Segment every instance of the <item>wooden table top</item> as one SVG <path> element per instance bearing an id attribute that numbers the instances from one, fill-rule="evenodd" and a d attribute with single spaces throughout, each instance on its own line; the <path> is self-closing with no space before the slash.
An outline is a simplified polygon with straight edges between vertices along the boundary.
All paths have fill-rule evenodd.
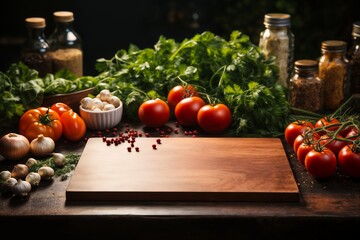
<path id="1" fill-rule="evenodd" d="M 226 239 L 242 236 L 246 239 L 250 239 L 255 236 L 259 237 L 291 234 L 294 230 L 298 231 L 292 239 L 299 237 L 309 229 L 313 229 L 315 225 L 328 229 L 311 236 L 332 236 L 337 233 L 360 231 L 355 226 L 360 226 L 360 180 L 351 178 L 338 172 L 328 179 L 319 181 L 313 178 L 298 161 L 287 144 L 281 139 L 300 193 L 299 201 L 262 202 L 242 201 L 100 201 L 66 201 L 66 190 L 72 178 L 62 181 L 56 178 L 52 181 L 42 184 L 32 191 L 27 198 L 13 197 L 9 194 L 4 193 L 0 194 L 0 226 L 8 226 L 21 222 L 39 224 L 50 226 L 53 222 L 65 227 L 60 236 L 71 236 L 74 231 L 92 235 L 105 231 L 112 232 L 121 231 L 134 239 L 143 237 L 159 239 L 171 234 L 173 239 L 213 239 L 220 234 Z M 61 139 L 56 147 L 56 151 L 67 153 L 82 153 L 86 143 L 82 141 L 75 143 L 64 143 Z M 10 163 L 0 160 L 0 170 L 10 169 Z M 172 132 L 169 137 L 193 137 L 181 134 L 177 135 Z M 95 132 L 87 132 L 88 137 L 95 136 Z M 298 229 L 299 224 L 307 228 L 302 231 Z M 122 123 L 119 128 L 129 128 Z M 140 225 L 144 231 L 136 231 Z M 336 227 L 336 233 L 328 230 Z M 186 227 L 186 232 L 180 229 Z M 109 226 L 119 226 L 114 228 Z"/>

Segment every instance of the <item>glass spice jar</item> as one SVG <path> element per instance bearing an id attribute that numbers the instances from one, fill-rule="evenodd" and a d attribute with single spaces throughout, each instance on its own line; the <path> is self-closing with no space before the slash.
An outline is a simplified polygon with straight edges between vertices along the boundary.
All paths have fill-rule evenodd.
<path id="1" fill-rule="evenodd" d="M 50 55 L 50 47 L 45 35 L 46 22 L 44 18 L 36 17 L 25 18 L 25 22 L 28 34 L 25 42 L 21 50 L 20 57 L 21 62 L 22 62 L 30 68 L 38 71 L 40 77 L 44 77 L 48 73 L 52 73 L 52 61 Z"/>
<path id="2" fill-rule="evenodd" d="M 49 40 L 51 45 L 52 51 L 53 71 L 56 72 L 63 69 L 66 69 L 73 73 L 78 77 L 83 76 L 83 60 L 82 41 L 78 33 L 73 29 L 74 16 L 73 12 L 67 11 L 58 11 L 53 13 L 55 24 L 55 28 L 53 32 L 49 37 Z"/>
<path id="3" fill-rule="evenodd" d="M 289 102 L 292 107 L 298 108 L 309 111 L 315 112 L 319 112 L 322 110 L 323 100 L 323 87 L 322 81 L 318 76 L 318 62 L 314 60 L 309 60 L 306 59 L 302 60 L 295 61 L 294 74 L 289 82 Z"/>
<path id="4" fill-rule="evenodd" d="M 293 70 L 294 48 L 294 34 L 292 33 L 290 28 L 291 24 L 291 17 L 289 14 L 277 13 L 270 13 L 265 15 L 264 20 L 264 24 L 266 29 L 260 33 L 259 46 L 262 52 L 266 58 L 275 57 L 276 64 L 279 68 L 279 77 L 278 81 L 283 87 L 287 88 Z"/>
<path id="5" fill-rule="evenodd" d="M 325 110 L 335 110 L 340 107 L 343 102 L 348 96 L 348 61 L 345 55 L 347 46 L 346 42 L 342 41 L 334 40 L 329 40 L 327 41 L 323 41 L 321 47 L 322 54 L 319 60 L 319 76 L 322 80 L 324 89 L 323 98 L 323 106 Z"/>
<path id="6" fill-rule="evenodd" d="M 353 37 L 352 45 L 349 50 L 348 53 L 350 77 L 350 94 L 360 94 L 360 22 L 354 22 L 353 25 L 352 35 Z"/>

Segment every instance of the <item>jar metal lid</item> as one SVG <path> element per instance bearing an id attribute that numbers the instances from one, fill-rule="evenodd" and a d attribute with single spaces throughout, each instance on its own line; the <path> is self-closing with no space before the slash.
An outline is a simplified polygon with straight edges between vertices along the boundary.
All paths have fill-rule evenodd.
<path id="1" fill-rule="evenodd" d="M 291 24 L 290 18 L 291 18 L 289 14 L 279 13 L 267 13 L 269 14 L 265 14 L 264 21 L 264 25 L 267 26 L 279 26 L 277 27 L 286 26 L 290 26 Z"/>
<path id="2" fill-rule="evenodd" d="M 296 68 L 305 69 L 310 69 L 315 67 L 315 69 L 318 65 L 318 62 L 316 60 L 304 59 L 303 60 L 299 60 L 295 61 L 295 66 Z"/>
<path id="3" fill-rule="evenodd" d="M 26 18 L 25 21 L 27 26 L 33 28 L 45 28 L 46 26 L 46 22 L 44 18 L 38 17 L 29 17 L 31 18 Z"/>
<path id="4" fill-rule="evenodd" d="M 360 21 L 353 23 L 353 25 L 352 36 L 356 37 L 360 37 Z"/>
<path id="5" fill-rule="evenodd" d="M 321 49 L 326 52 L 341 52 L 346 51 L 347 43 L 345 41 L 335 40 L 326 40 L 328 41 L 323 41 L 321 45 Z"/>
<path id="6" fill-rule="evenodd" d="M 74 16 L 73 12 L 67 11 L 58 11 L 53 13 L 54 19 L 57 22 L 70 22 L 74 20 Z"/>

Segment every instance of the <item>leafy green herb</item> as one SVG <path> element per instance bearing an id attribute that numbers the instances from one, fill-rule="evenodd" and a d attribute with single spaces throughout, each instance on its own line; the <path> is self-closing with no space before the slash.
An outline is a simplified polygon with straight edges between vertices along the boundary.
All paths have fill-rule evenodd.
<path id="1" fill-rule="evenodd" d="M 110 59 L 99 59 L 96 64 L 96 69 L 100 72 L 97 77 L 99 81 L 96 91 L 107 88 L 124 101 L 125 117 L 134 121 L 138 121 L 137 110 L 141 103 L 150 98 L 158 97 L 165 100 L 170 89 L 177 84 L 187 83 L 192 85 L 205 96 L 213 102 L 222 102 L 228 105 L 232 111 L 233 121 L 231 133 L 236 134 L 251 134 L 272 136 L 282 133 L 289 114 L 289 107 L 285 95 L 285 89 L 276 83 L 278 76 L 278 69 L 273 58 L 267 60 L 257 46 L 251 43 L 248 36 L 238 31 L 233 31 L 228 41 L 210 32 L 198 33 L 190 39 L 185 39 L 179 44 L 173 39 L 167 39 L 162 35 L 153 48 L 140 49 L 134 45 L 130 45 L 128 50 L 121 49 Z"/>
<path id="2" fill-rule="evenodd" d="M 77 77 L 75 76 L 67 70 L 61 70 L 54 74 L 47 74 L 44 78 L 40 78 L 37 71 L 30 68 L 21 62 L 19 62 L 11 65 L 6 72 L 0 72 L 0 93 L 4 101 L 0 101 L 0 118 L 2 129 L 11 127 L 11 123 L 16 122 L 24 112 L 29 109 L 41 106 L 44 96 L 47 96 L 62 93 L 69 93 L 93 87 L 97 84 L 97 79 L 90 76 Z"/>
<path id="3" fill-rule="evenodd" d="M 62 181 L 67 179 L 72 170 L 74 170 L 79 160 L 80 156 L 80 154 L 70 153 L 72 154 L 66 154 L 65 156 L 66 162 L 64 166 L 62 167 L 57 167 L 54 163 L 53 158 L 52 156 L 41 160 L 38 160 L 38 163 L 33 165 L 29 168 L 29 172 L 37 172 L 40 167 L 44 166 L 48 166 L 54 169 L 55 176 L 60 178 Z"/>

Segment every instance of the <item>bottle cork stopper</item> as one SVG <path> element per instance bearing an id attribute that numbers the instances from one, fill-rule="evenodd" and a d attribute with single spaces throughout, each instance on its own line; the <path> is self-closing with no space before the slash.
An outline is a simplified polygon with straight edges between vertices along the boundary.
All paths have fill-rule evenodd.
<path id="1" fill-rule="evenodd" d="M 58 11 L 53 13 L 54 19 L 57 22 L 70 22 L 74 20 L 74 16 L 73 12 L 67 11 Z"/>
<path id="2" fill-rule="evenodd" d="M 38 17 L 29 17 L 31 18 L 26 18 L 25 21 L 27 26 L 33 28 L 42 28 L 46 27 L 46 22 L 44 18 Z"/>

